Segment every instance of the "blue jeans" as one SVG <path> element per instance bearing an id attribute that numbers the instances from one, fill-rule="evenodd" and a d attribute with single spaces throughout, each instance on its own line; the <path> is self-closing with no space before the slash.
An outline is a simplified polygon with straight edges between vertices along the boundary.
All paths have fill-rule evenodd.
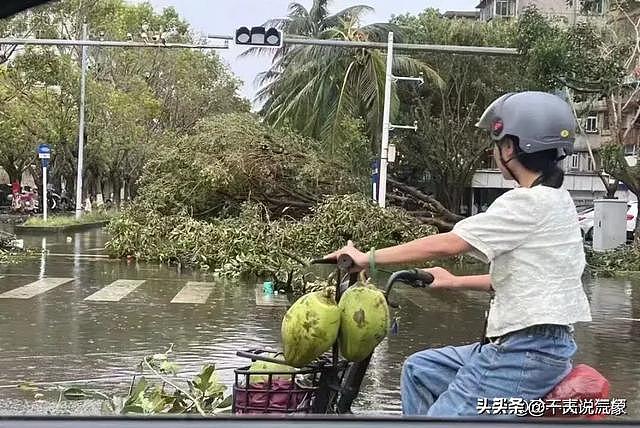
<path id="1" fill-rule="evenodd" d="M 472 416 L 478 417 L 477 403 L 479 398 L 521 398 L 527 400 L 542 398 L 556 386 L 572 369 L 572 358 L 577 349 L 570 327 L 549 325 L 541 325 L 510 333 L 481 347 L 479 343 L 456 347 L 451 346 L 419 352 L 409 357 L 403 366 L 401 383 L 402 413 L 407 416 L 430 416 L 439 417 Z"/>

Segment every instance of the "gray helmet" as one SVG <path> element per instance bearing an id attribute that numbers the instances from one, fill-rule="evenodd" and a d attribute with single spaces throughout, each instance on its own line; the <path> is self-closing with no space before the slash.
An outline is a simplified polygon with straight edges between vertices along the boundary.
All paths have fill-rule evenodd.
<path id="1" fill-rule="evenodd" d="M 563 158 L 573 152 L 577 123 L 571 106 L 558 96 L 549 93 L 530 91 L 531 92 L 511 93 L 502 96 L 493 102 L 485 111 L 476 126 L 489 131 L 493 140 L 498 141 L 508 135 L 518 137 L 520 149 L 527 153 L 531 153 L 553 149 L 558 149 L 559 158 Z"/>

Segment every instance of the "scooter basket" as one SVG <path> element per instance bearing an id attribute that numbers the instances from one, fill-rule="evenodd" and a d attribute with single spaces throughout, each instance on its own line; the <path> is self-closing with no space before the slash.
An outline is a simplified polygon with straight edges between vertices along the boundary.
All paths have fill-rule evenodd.
<path id="1" fill-rule="evenodd" d="M 263 372 L 252 370 L 247 366 L 234 370 L 235 378 L 233 389 L 233 398 L 232 413 L 237 414 L 300 414 L 325 413 L 334 404 L 335 396 L 344 375 L 344 364 L 339 364 L 337 368 L 330 364 L 328 360 L 322 358 L 307 367 L 298 369 L 294 372 Z"/>

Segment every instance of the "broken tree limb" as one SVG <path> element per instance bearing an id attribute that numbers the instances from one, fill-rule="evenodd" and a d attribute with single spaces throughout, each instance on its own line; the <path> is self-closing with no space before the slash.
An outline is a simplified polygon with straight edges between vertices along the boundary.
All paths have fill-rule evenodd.
<path id="1" fill-rule="evenodd" d="M 453 229 L 454 224 L 446 221 L 440 218 L 421 217 L 417 216 L 415 217 L 424 224 L 431 225 L 437 227 L 440 232 L 447 232 Z"/>
<path id="2" fill-rule="evenodd" d="M 447 220 L 454 223 L 463 219 L 464 217 L 454 213 L 449 210 L 436 199 L 422 192 L 414 187 L 405 184 L 388 177 L 389 183 L 403 192 L 411 196 L 420 201 L 422 201 L 430 205 L 437 214 Z"/>

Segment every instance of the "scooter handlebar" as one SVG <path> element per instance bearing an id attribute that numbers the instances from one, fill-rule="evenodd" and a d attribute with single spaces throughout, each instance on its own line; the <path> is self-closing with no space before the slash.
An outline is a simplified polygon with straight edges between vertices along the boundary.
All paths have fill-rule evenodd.
<path id="1" fill-rule="evenodd" d="M 392 274 L 387 283 L 384 292 L 388 302 L 389 298 L 389 295 L 395 283 L 400 282 L 410 285 L 415 288 L 427 288 L 433 283 L 434 277 L 430 273 L 417 269 L 411 269 L 409 270 L 398 271 Z"/>
<path id="2" fill-rule="evenodd" d="M 419 269 L 412 269 L 405 272 L 399 279 L 400 281 L 408 283 L 415 288 L 425 288 L 431 285 L 434 281 L 433 275 L 429 273 Z"/>

